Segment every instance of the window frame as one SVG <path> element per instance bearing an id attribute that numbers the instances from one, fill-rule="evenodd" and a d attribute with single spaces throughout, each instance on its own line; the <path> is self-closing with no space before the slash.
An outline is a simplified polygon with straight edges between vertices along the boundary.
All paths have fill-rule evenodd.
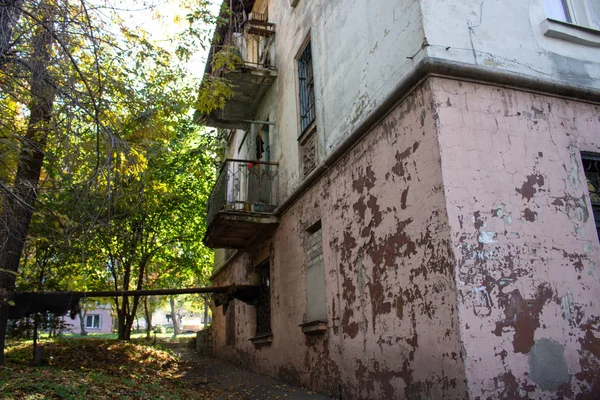
<path id="1" fill-rule="evenodd" d="M 88 329 L 100 329 L 101 325 L 101 319 L 99 314 L 87 314 L 85 317 L 85 328 Z M 92 322 L 91 325 L 88 325 L 88 321 L 90 317 Z M 94 322 L 98 322 L 95 325 Z"/>
<path id="2" fill-rule="evenodd" d="M 586 188 L 591 208 L 593 221 L 595 225 L 599 242 L 600 240 L 600 198 L 595 201 L 590 191 L 590 185 L 596 186 L 596 190 L 600 195 L 600 153 L 586 152 L 581 152 L 582 171 L 583 169 L 586 184 Z M 590 169 L 595 163 L 596 172 L 588 173 L 586 165 L 590 161 Z M 591 181 L 590 175 L 595 174 L 596 182 Z"/>
<path id="3" fill-rule="evenodd" d="M 312 336 L 324 334 L 327 330 L 327 321 L 328 317 L 325 272 L 323 241 L 322 219 L 321 218 L 305 229 L 304 245 L 305 249 L 305 273 L 306 295 L 306 307 L 303 322 L 300 326 L 304 334 L 308 336 Z M 315 303 L 319 298 L 320 302 Z"/>
<path id="4" fill-rule="evenodd" d="M 301 137 L 313 127 L 316 123 L 316 82 L 312 44 L 312 40 L 309 35 L 300 48 L 295 58 L 296 71 L 297 77 L 298 99 L 298 119 L 300 133 L 299 137 Z"/>
<path id="5" fill-rule="evenodd" d="M 256 271 L 259 278 L 259 296 L 256 305 L 256 315 L 257 313 L 255 332 L 255 337 L 260 338 L 270 336 L 272 335 L 271 312 L 271 285 L 270 260 L 268 259 L 256 266 Z"/>
<path id="6" fill-rule="evenodd" d="M 595 30 L 600 30 L 600 26 L 593 26 L 590 13 L 592 13 L 587 4 L 587 0 L 545 0 L 544 3 L 546 13 L 549 19 L 579 27 Z"/>

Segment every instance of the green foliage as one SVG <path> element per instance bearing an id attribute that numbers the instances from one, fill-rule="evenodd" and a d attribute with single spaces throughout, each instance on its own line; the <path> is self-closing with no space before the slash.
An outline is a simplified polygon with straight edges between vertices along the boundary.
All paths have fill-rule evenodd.
<path id="1" fill-rule="evenodd" d="M 237 67 L 244 64 L 244 62 L 240 51 L 238 47 L 234 46 L 222 46 L 219 50 L 214 56 L 212 63 L 212 67 L 213 71 L 224 69 L 235 71 Z"/>
<path id="2" fill-rule="evenodd" d="M 200 115 L 206 115 L 215 110 L 224 108 L 227 101 L 233 97 L 233 92 L 231 84 L 226 79 L 206 74 L 199 91 L 194 107 Z"/>
<path id="3" fill-rule="evenodd" d="M 80 0 L 33 0 L 22 4 L 24 10 L 14 27 L 15 41 L 11 50 L 16 61 L 0 65 L 0 113 L 3 122 L 0 126 L 0 183 L 8 188 L 13 182 L 29 117 L 28 106 L 36 101 L 28 87 L 29 71 L 23 67 L 33 55 L 31 43 L 36 31 L 45 27 L 40 10 L 51 6 L 57 33 L 49 68 L 49 79 L 57 90 L 52 112 L 52 121 L 44 136 L 44 163 L 40 173 L 37 202 L 22 255 L 17 282 L 18 290 L 92 290 L 207 285 L 212 263 L 212 251 L 203 246 L 206 202 L 215 177 L 214 160 L 218 142 L 190 120 L 190 108 L 198 104 L 209 111 L 221 107 L 231 95 L 231 87 L 221 79 L 208 80 L 209 90 L 198 95 L 198 82 L 190 78 L 185 63 L 198 48 L 206 48 L 208 24 L 219 20 L 209 10 L 210 1 L 194 0 L 180 2 L 188 10 L 185 31 L 173 38 L 172 51 L 153 42 L 144 30 L 128 28 L 114 9 L 99 8 Z M 130 316 L 136 313 L 134 305 L 117 303 L 117 309 Z M 189 296 L 191 302 L 199 301 L 197 296 Z M 0 211 L 4 201 L 0 195 Z"/>

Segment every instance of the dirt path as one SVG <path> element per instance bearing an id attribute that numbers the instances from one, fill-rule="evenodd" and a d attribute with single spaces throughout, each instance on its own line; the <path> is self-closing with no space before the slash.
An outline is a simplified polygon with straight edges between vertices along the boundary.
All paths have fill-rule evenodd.
<path id="1" fill-rule="evenodd" d="M 191 381 L 198 390 L 200 397 L 204 393 L 210 393 L 210 398 L 221 400 L 244 400 L 275 399 L 298 400 L 329 400 L 329 397 L 289 385 L 268 377 L 236 367 L 222 360 L 200 356 L 192 349 L 177 349 L 176 351 L 186 368 L 184 379 Z"/>

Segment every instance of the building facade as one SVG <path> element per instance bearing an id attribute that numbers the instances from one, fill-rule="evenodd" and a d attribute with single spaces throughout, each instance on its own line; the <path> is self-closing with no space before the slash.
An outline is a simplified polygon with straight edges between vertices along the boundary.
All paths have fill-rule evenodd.
<path id="1" fill-rule="evenodd" d="M 213 285 L 256 285 L 252 296 L 219 298 L 213 309 L 213 336 L 216 355 L 289 382 L 346 399 L 600 398 L 600 176 L 600 3 L 593 0 L 440 1 L 436 0 L 225 0 L 232 12 L 226 25 L 218 28 L 209 60 L 214 61 L 223 50 L 240 57 L 234 67 L 207 66 L 207 72 L 230 81 L 234 92 L 223 109 L 207 114 L 205 124 L 228 130 L 227 156 L 210 199 L 205 243 L 216 249 Z"/>
<path id="2" fill-rule="evenodd" d="M 85 332 L 91 334 L 109 334 L 113 333 L 113 320 L 112 307 L 108 304 L 98 304 L 95 308 L 87 310 L 84 319 L 84 324 Z M 81 334 L 81 322 L 79 314 L 75 314 L 75 318 L 72 319 L 68 316 L 61 317 L 65 325 L 65 329 L 64 333 L 77 334 Z"/>

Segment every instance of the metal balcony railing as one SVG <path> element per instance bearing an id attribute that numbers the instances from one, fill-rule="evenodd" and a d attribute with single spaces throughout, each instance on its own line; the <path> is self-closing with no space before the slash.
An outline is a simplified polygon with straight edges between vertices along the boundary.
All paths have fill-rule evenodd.
<path id="1" fill-rule="evenodd" d="M 212 63 L 215 64 L 216 58 L 221 56 L 219 53 L 223 51 L 230 52 L 229 58 L 234 65 L 236 69 L 243 67 L 247 67 L 267 69 L 275 69 L 269 57 L 270 44 L 265 48 L 261 49 L 257 46 L 253 46 L 250 50 L 237 44 L 232 45 L 214 45 L 213 50 Z M 213 75 L 221 76 L 224 68 L 220 68 L 212 71 Z M 238 42 L 246 40 L 242 38 L 236 41 Z M 252 52 L 251 55 L 247 53 Z"/>
<path id="2" fill-rule="evenodd" d="M 225 211 L 230 211 L 254 213 L 271 213 L 278 204 L 278 163 L 248 160 L 228 159 L 222 165 L 217 180 L 209 198 L 207 213 L 207 224 L 210 224 L 218 212 Z"/>
<path id="3" fill-rule="evenodd" d="M 240 26 L 230 26 L 230 28 L 225 34 L 224 40 L 213 44 L 210 54 L 210 65 L 214 66 L 217 58 L 220 57 L 228 58 L 237 63 L 236 67 L 244 66 L 256 68 L 271 69 L 275 69 L 272 51 L 274 40 L 275 28 L 273 24 L 266 21 L 266 15 L 250 13 L 250 19 L 242 21 Z M 213 74 L 221 75 L 221 68 L 211 70 Z M 226 57 L 222 54 L 218 54 L 224 51 L 232 53 Z"/>

